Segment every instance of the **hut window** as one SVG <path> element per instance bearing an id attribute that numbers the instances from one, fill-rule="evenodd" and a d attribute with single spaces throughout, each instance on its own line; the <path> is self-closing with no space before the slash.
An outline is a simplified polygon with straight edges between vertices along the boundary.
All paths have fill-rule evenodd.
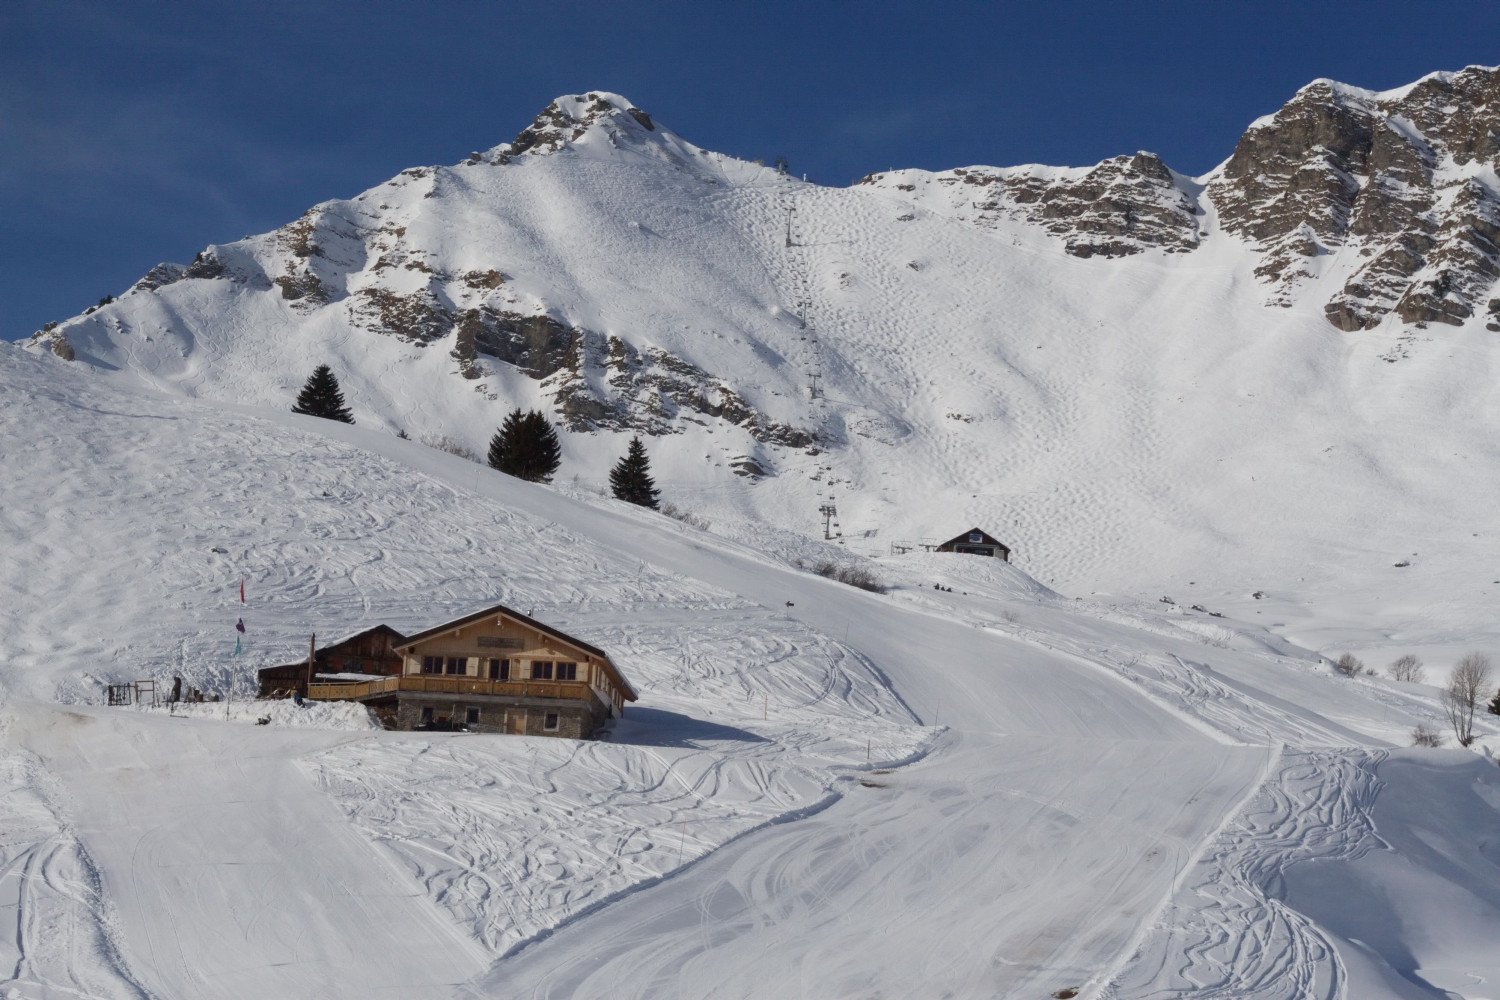
<path id="1" fill-rule="evenodd" d="M 550 712 L 545 714 L 544 725 L 544 730 L 557 730 L 559 727 L 559 714 Z"/>
<path id="2" fill-rule="evenodd" d="M 464 668 L 463 660 L 458 657 L 450 657 L 446 658 L 446 674 L 454 675 L 466 672 Z"/>
<path id="3" fill-rule="evenodd" d="M 531 675 L 533 679 L 538 679 L 549 680 L 553 678 L 553 661 L 533 661 Z"/>
<path id="4" fill-rule="evenodd" d="M 425 725 L 433 723 L 434 713 L 434 707 L 429 705 L 421 708 L 420 722 Z"/>
<path id="5" fill-rule="evenodd" d="M 442 671 L 442 665 L 443 661 L 442 657 L 432 656 L 423 656 L 422 661 L 421 673 L 426 674 L 440 674 Z"/>
<path id="6" fill-rule="evenodd" d="M 577 679 L 577 662 L 560 662 L 556 664 L 556 679 L 572 681 Z"/>
<path id="7" fill-rule="evenodd" d="M 509 680 L 510 676 L 510 661 L 507 659 L 497 659 L 493 658 L 488 661 L 489 679 L 494 680 Z"/>
<path id="8" fill-rule="evenodd" d="M 480 709 L 477 707 L 470 707 L 466 709 L 465 720 L 467 724 L 478 724 L 480 720 Z"/>

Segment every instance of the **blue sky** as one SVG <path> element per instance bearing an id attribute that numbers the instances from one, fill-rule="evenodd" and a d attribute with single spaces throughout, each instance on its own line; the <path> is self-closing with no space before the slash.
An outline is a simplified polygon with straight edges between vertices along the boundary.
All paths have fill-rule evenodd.
<path id="1" fill-rule="evenodd" d="M 1179 170 L 1200 174 L 1227 156 L 1248 121 L 1274 110 L 1308 80 L 1325 76 L 1376 89 L 1397 86 L 1433 70 L 1500 62 L 1500 5 L 1488 0 L 1456 2 L 934 2 L 388 3 L 107 3 L 7 0 L 0 4 L 0 337 L 15 339 L 123 289 L 158 260 L 188 261 L 203 246 L 274 228 L 321 200 L 352 195 L 411 165 L 451 162 L 513 136 L 555 95 L 598 89 L 618 91 L 700 146 L 750 158 L 788 157 L 793 168 L 822 183 L 843 185 L 874 169 L 1038 162 L 1078 165 L 1145 148 Z"/>

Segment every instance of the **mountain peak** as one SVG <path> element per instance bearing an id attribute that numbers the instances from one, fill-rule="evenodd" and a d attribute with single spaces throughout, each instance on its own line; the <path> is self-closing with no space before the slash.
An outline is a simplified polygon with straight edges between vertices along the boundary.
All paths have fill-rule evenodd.
<path id="1" fill-rule="evenodd" d="M 591 91 L 584 94 L 565 95 L 554 100 L 536 116 L 532 123 L 512 140 L 489 151 L 488 159 L 503 164 L 520 154 L 545 155 L 585 142 L 591 135 L 600 135 L 612 146 L 637 145 L 647 141 L 654 135 L 660 139 L 670 134 L 659 128 L 649 115 L 623 96 L 603 91 Z"/>

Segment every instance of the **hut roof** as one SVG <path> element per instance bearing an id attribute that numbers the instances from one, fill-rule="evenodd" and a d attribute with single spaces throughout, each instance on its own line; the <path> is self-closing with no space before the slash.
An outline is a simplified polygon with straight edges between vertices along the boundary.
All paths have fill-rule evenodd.
<path id="1" fill-rule="evenodd" d="M 499 604 L 446 622 L 410 636 L 395 644 L 394 648 L 400 650 L 408 649 L 422 641 L 439 636 L 444 632 L 462 628 L 492 616 L 503 616 L 599 658 L 617 682 L 628 701 L 635 701 L 638 697 L 637 692 L 612 661 L 607 653 L 598 647 L 579 639 L 503 605 Z"/>
<path id="2" fill-rule="evenodd" d="M 940 544 L 938 548 L 943 549 L 960 544 L 980 544 L 996 546 L 1009 552 L 1011 548 L 979 528 L 975 527 L 954 537 Z M 971 537 L 976 534 L 982 537 L 977 542 Z"/>

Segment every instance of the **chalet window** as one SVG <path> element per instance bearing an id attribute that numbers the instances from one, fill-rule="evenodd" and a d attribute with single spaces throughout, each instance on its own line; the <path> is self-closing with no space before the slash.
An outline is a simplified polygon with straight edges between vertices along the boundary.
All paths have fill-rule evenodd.
<path id="1" fill-rule="evenodd" d="M 432 724 L 434 717 L 434 707 L 429 705 L 421 707 L 421 713 L 420 720 L 421 724 Z"/>
<path id="2" fill-rule="evenodd" d="M 467 724 L 477 724 L 480 720 L 480 709 L 477 707 L 469 707 L 466 709 L 465 720 Z"/>
<path id="3" fill-rule="evenodd" d="M 559 714 L 554 712 L 545 713 L 544 722 L 544 730 L 557 730 L 559 727 Z"/>
<path id="4" fill-rule="evenodd" d="M 493 658 L 488 661 L 489 680 L 510 680 L 510 661 L 507 659 L 497 659 Z"/>
<path id="5" fill-rule="evenodd" d="M 423 656 L 422 661 L 421 673 L 426 674 L 438 674 L 442 673 L 443 663 L 443 658 L 435 656 Z"/>
<path id="6" fill-rule="evenodd" d="M 466 672 L 463 658 L 449 656 L 446 660 L 446 674 L 454 675 Z"/>
<path id="7" fill-rule="evenodd" d="M 577 680 L 577 662 L 558 662 L 556 665 L 556 680 Z"/>
<path id="8" fill-rule="evenodd" d="M 553 661 L 533 661 L 531 675 L 532 679 L 538 679 L 549 680 L 553 678 Z"/>

